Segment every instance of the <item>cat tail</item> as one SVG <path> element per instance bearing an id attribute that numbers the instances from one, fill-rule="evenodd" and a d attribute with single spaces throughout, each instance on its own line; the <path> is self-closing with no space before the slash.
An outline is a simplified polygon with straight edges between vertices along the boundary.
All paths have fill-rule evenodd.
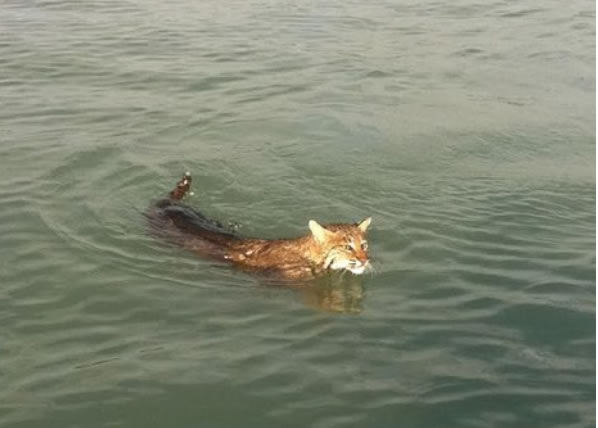
<path id="1" fill-rule="evenodd" d="M 169 194 L 170 200 L 181 200 L 189 190 L 191 185 L 192 179 L 190 173 L 186 172 L 183 176 L 177 183 L 173 190 Z"/>

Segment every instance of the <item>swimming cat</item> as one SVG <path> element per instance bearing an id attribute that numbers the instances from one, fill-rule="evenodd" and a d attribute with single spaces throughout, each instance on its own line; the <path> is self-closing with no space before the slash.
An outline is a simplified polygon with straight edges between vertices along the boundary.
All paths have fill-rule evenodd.
<path id="1" fill-rule="evenodd" d="M 366 237 L 366 232 L 371 222 L 371 216 L 355 224 L 330 224 L 322 225 L 311 219 L 308 224 L 311 233 L 296 238 L 274 239 L 245 238 L 226 228 L 219 222 L 208 219 L 201 213 L 182 203 L 181 200 L 190 189 L 192 178 L 187 172 L 178 182 L 167 198 L 158 201 L 149 209 L 148 218 L 153 231 L 172 242 L 201 255 L 228 262 L 245 270 L 272 273 L 284 278 L 295 280 L 313 278 L 332 271 L 348 271 L 356 275 L 360 275 L 371 268 Z"/>

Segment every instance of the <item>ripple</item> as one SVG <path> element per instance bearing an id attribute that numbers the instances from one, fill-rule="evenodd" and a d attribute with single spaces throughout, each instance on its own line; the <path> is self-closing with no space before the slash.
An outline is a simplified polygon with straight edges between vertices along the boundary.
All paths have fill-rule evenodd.
<path id="1" fill-rule="evenodd" d="M 199 420 L 222 426 L 593 426 L 595 417 L 595 185 L 593 110 L 593 6 L 573 5 L 567 16 L 558 4 L 447 3 L 377 4 L 340 3 L 275 5 L 254 0 L 225 10 L 218 2 L 135 3 L 106 0 L 89 4 L 67 1 L 5 1 L 0 8 L 0 85 L 3 132 L 0 147 L 0 312 L 3 352 L 0 424 L 4 426 L 75 426 L 148 425 L 196 424 Z M 158 241 L 147 233 L 143 214 L 151 201 L 164 194 L 184 169 L 194 172 L 196 195 L 187 201 L 217 219 L 240 221 L 246 234 L 276 237 L 305 233 L 308 219 L 353 221 L 371 214 L 374 218 L 369 238 L 376 271 L 372 276 L 325 279 L 302 289 L 290 289 L 239 273 Z"/>

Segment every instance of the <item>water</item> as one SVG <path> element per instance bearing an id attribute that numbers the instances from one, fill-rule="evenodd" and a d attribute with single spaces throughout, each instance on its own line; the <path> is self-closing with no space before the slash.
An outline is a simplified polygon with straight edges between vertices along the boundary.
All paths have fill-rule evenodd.
<path id="1" fill-rule="evenodd" d="M 595 2 L 411 1 L 247 2 L 14 0 L 0 4 L 0 385 L 0 425 L 4 427 L 196 427 L 587 427 L 595 425 Z M 146 231 L 142 215 L 151 200 L 163 195 L 186 169 L 194 173 L 195 195 L 187 201 L 217 219 L 240 222 L 244 234 L 278 238 L 306 232 L 310 217 L 323 222 L 352 221 L 374 216 L 369 238 L 376 274 L 360 278 L 328 279 L 305 291 L 279 288 L 154 240 Z"/>

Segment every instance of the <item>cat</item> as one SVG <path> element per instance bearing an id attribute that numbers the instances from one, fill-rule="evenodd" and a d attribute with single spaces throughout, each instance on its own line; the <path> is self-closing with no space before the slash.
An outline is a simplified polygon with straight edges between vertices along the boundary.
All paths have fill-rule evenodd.
<path id="1" fill-rule="evenodd" d="M 295 238 L 275 239 L 245 238 L 216 221 L 207 218 L 199 212 L 180 202 L 190 188 L 192 180 L 190 173 L 185 173 L 170 193 L 168 198 L 162 199 L 153 204 L 148 214 L 149 221 L 154 232 L 176 244 L 204 256 L 228 262 L 244 270 L 274 274 L 279 277 L 294 280 L 314 278 L 335 271 L 347 271 L 358 276 L 371 269 L 366 233 L 371 221 L 369 217 L 357 223 L 349 224 L 342 223 L 322 225 L 311 219 L 308 224 L 310 233 Z"/>

